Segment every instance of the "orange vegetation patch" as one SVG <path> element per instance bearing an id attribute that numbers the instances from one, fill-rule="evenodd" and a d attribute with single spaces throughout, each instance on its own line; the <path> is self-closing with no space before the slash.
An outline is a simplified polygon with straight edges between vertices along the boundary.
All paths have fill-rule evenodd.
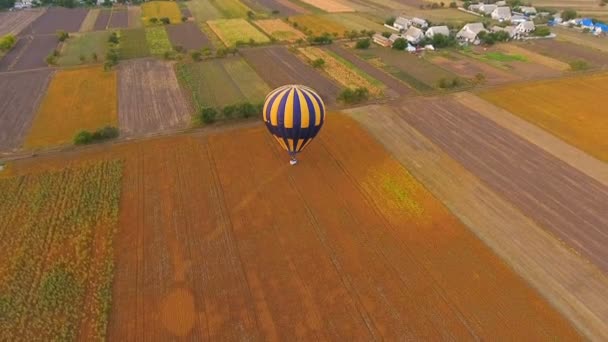
<path id="1" fill-rule="evenodd" d="M 597 95 L 608 93 L 608 74 L 603 74 L 546 81 L 538 81 L 497 88 L 481 93 L 480 96 L 544 129 L 601 160 L 608 161 L 608 108 L 604 106 L 598 106 Z"/>
<path id="2" fill-rule="evenodd" d="M 348 5 L 347 1 L 337 0 L 300 0 L 313 6 L 323 10 L 327 12 L 353 12 L 355 11 L 352 7 Z"/>
<path id="3" fill-rule="evenodd" d="M 217 134 L 199 134 L 155 139 L 105 148 L 93 147 L 86 153 L 73 153 L 58 157 L 41 157 L 12 164 L 13 172 L 23 172 L 30 165 L 63 164 L 74 159 L 124 158 L 125 162 L 117 247 L 114 289 L 108 339 L 113 340 L 149 339 L 168 340 L 178 337 L 201 340 L 259 339 L 344 340 L 362 339 L 393 340 L 479 339 L 544 340 L 557 336 L 566 340 L 580 338 L 570 324 L 483 244 L 352 119 L 336 114 L 330 115 L 320 136 L 301 156 L 298 166 L 290 166 L 286 155 L 261 125 Z"/>
<path id="4" fill-rule="evenodd" d="M 116 71 L 104 71 L 100 66 L 80 69 L 59 71 L 52 80 L 46 95 L 42 102 L 29 134 L 26 138 L 24 146 L 28 148 L 33 148 L 70 143 L 78 132 L 83 130 L 94 131 L 106 125 L 117 126 Z"/>
<path id="5" fill-rule="evenodd" d="M 254 22 L 260 28 L 266 33 L 275 39 L 282 41 L 288 41 L 292 42 L 300 39 L 304 39 L 307 37 L 305 35 L 280 19 L 269 19 L 265 20 L 258 20 Z"/>

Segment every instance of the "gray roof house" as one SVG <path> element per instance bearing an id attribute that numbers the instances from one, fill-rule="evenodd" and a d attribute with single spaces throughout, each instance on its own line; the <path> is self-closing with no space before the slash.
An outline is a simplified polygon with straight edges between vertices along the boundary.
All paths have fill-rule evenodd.
<path id="1" fill-rule="evenodd" d="M 424 28 L 428 27 L 428 22 L 425 20 L 420 18 L 414 17 L 411 21 L 413 25 L 414 25 L 420 28 Z"/>
<path id="2" fill-rule="evenodd" d="M 411 21 L 408 19 L 404 17 L 399 16 L 397 18 L 393 24 L 393 28 L 394 27 L 399 30 L 404 30 L 408 28 L 411 24 Z"/>
<path id="3" fill-rule="evenodd" d="M 480 4 L 478 11 L 484 14 L 488 15 L 492 13 L 498 6 L 497 6 L 493 4 L 482 4 L 481 6 Z"/>
<path id="4" fill-rule="evenodd" d="M 420 29 L 412 26 L 403 34 L 404 38 L 409 42 L 414 44 L 419 42 L 424 36 L 424 32 Z"/>
<path id="5" fill-rule="evenodd" d="M 516 15 L 512 15 L 510 21 L 513 23 L 519 23 L 523 22 L 528 21 L 528 18 L 526 16 L 520 15 L 514 14 Z"/>
<path id="6" fill-rule="evenodd" d="M 511 10 L 510 8 L 505 6 L 506 7 L 498 7 L 491 13 L 491 17 L 496 20 L 503 21 L 509 21 L 511 18 Z"/>
<path id="7" fill-rule="evenodd" d="M 535 24 L 531 21 L 526 21 L 521 23 L 520 23 L 515 27 L 516 34 L 523 35 L 525 35 L 535 30 Z"/>
<path id="8" fill-rule="evenodd" d="M 462 42 L 473 43 L 478 43 L 478 37 L 477 37 L 480 32 L 487 32 L 482 23 L 468 23 L 457 33 L 456 38 Z"/>
<path id="9" fill-rule="evenodd" d="M 527 6 L 520 6 L 518 11 L 526 15 L 533 15 L 537 14 L 537 11 L 535 7 Z"/>
<path id="10" fill-rule="evenodd" d="M 433 26 L 429 28 L 428 28 L 425 34 L 425 36 L 431 38 L 436 34 L 442 34 L 446 36 L 449 36 L 450 32 L 448 27 L 446 26 Z"/>
<path id="11" fill-rule="evenodd" d="M 491 28 L 491 32 L 502 32 L 500 31 L 506 32 L 509 34 L 509 38 L 514 38 L 516 34 L 515 26 L 510 26 L 502 27 L 498 26 L 494 26 Z"/>

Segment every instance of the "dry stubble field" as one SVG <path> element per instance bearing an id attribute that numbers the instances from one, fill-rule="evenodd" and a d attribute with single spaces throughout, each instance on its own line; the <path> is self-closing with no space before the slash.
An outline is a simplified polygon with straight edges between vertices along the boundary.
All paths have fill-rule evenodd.
<path id="1" fill-rule="evenodd" d="M 195 339 L 352 339 L 356 338 L 397 339 L 549 339 L 557 335 L 568 340 L 581 338 L 571 325 L 482 243 L 354 121 L 338 114 L 330 116 L 319 139 L 302 155 L 299 166 L 290 168 L 285 154 L 261 126 L 208 135 L 202 134 L 157 139 L 115 146 L 109 149 L 93 148 L 87 152 L 25 160 L 10 166 L 14 174 L 26 173 L 32 168 L 55 168 L 78 161 L 117 158 L 125 159 L 116 243 L 116 269 L 108 338 L 121 340 L 181 337 Z"/>

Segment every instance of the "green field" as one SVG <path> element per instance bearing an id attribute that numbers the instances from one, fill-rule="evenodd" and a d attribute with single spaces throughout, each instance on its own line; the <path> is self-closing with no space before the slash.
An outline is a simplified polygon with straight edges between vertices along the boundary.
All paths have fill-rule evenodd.
<path id="1" fill-rule="evenodd" d="M 150 53 L 154 55 L 161 55 L 168 51 L 172 51 L 172 46 L 169 39 L 167 32 L 163 26 L 159 26 L 155 27 L 146 28 L 145 33 L 146 39 Z"/>
<path id="2" fill-rule="evenodd" d="M 525 61 L 527 60 L 525 56 L 518 55 L 512 54 L 508 54 L 500 52 L 489 52 L 484 55 L 484 58 L 489 60 L 503 62 L 521 61 Z"/>
<path id="3" fill-rule="evenodd" d="M 266 95 L 271 90 L 268 86 L 250 66 L 241 57 L 231 57 L 229 58 L 208 60 L 200 63 L 178 64 L 177 69 L 177 74 L 184 87 L 190 91 L 195 108 L 200 108 L 206 106 L 221 107 L 245 101 L 253 103 L 259 103 L 263 101 Z"/>
<path id="4" fill-rule="evenodd" d="M 248 16 L 248 12 L 253 11 L 239 0 L 210 0 L 211 4 L 217 8 L 219 12 L 223 15 L 224 18 L 245 18 Z"/>
<path id="5" fill-rule="evenodd" d="M 120 31 L 120 36 L 119 53 L 121 59 L 126 59 L 146 57 L 150 55 L 150 51 L 147 44 L 146 39 L 146 33 L 144 29 L 131 29 Z"/>
<path id="6" fill-rule="evenodd" d="M 199 22 L 205 22 L 209 20 L 215 20 L 223 18 L 222 14 L 216 7 L 212 5 L 210 0 L 191 0 L 186 3 L 191 12 L 195 19 Z"/>
<path id="7" fill-rule="evenodd" d="M 268 37 L 257 29 L 244 19 L 227 19 L 223 20 L 209 21 L 208 24 L 213 31 L 222 41 L 227 47 L 236 46 L 238 42 L 248 43 L 252 40 L 256 43 L 265 43 L 271 41 Z"/>
<path id="8" fill-rule="evenodd" d="M 58 60 L 58 64 L 62 66 L 69 66 L 73 65 L 94 63 L 104 60 L 108 47 L 108 38 L 110 35 L 110 31 L 98 31 L 81 34 L 77 36 L 69 38 L 61 52 L 61 56 Z M 97 60 L 93 59 L 93 54 L 96 54 Z M 85 58 L 81 61 L 81 56 Z"/>

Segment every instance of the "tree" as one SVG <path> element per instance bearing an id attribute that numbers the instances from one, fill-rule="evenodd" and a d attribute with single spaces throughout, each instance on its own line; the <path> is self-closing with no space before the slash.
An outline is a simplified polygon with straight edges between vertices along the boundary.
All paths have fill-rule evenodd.
<path id="1" fill-rule="evenodd" d="M 584 60 L 575 60 L 570 62 L 569 63 L 570 67 L 572 71 L 576 71 L 585 70 L 589 68 L 589 64 Z"/>
<path id="2" fill-rule="evenodd" d="M 84 63 L 86 60 L 86 56 L 84 54 L 80 54 L 79 59 L 81 63 Z"/>
<path id="3" fill-rule="evenodd" d="M 155 24 L 158 23 L 158 18 L 154 17 L 153 17 L 149 19 L 149 21 L 151 24 Z"/>
<path id="4" fill-rule="evenodd" d="M 338 97 L 338 100 L 343 102 L 347 104 L 352 104 L 359 103 L 365 101 L 369 98 L 369 90 L 364 87 L 359 87 L 354 89 L 347 88 L 342 91 Z"/>
<path id="5" fill-rule="evenodd" d="M 404 50 L 408 45 L 408 43 L 406 39 L 402 38 L 397 38 L 399 39 L 396 39 L 392 46 L 393 49 L 400 50 Z"/>
<path id="6" fill-rule="evenodd" d="M 215 108 L 211 107 L 204 107 L 201 109 L 201 113 L 200 118 L 203 123 L 208 124 L 215 122 L 217 114 L 217 110 Z"/>
<path id="7" fill-rule="evenodd" d="M 248 12 L 247 10 L 247 17 L 250 19 L 254 19 L 255 17 L 255 13 L 253 11 L 249 10 Z"/>
<path id="8" fill-rule="evenodd" d="M 549 36 L 551 33 L 549 27 L 545 26 L 538 26 L 532 33 L 534 36 L 543 37 Z"/>
<path id="9" fill-rule="evenodd" d="M 8 9 L 13 7 L 15 3 L 15 0 L 0 0 L 0 10 L 4 9 Z"/>
<path id="10" fill-rule="evenodd" d="M 311 62 L 311 65 L 315 68 L 322 68 L 325 64 L 325 63 L 324 59 L 320 58 L 317 58 Z"/>
<path id="11" fill-rule="evenodd" d="M 384 32 L 382 32 L 381 35 L 386 38 L 389 38 L 391 35 L 391 33 L 386 31 Z"/>
<path id="12" fill-rule="evenodd" d="M 222 110 L 223 117 L 227 119 L 231 119 L 236 111 L 237 111 L 237 107 L 234 105 L 227 105 L 229 106 L 225 106 Z"/>
<path id="13" fill-rule="evenodd" d="M 238 105 L 238 111 L 241 115 L 244 118 L 248 118 L 254 116 L 256 113 L 256 107 L 252 104 L 248 102 L 245 102 Z"/>
<path id="14" fill-rule="evenodd" d="M 369 48 L 371 44 L 371 40 L 368 38 L 364 38 L 366 39 L 358 40 L 355 47 L 358 49 L 367 49 Z"/>
<path id="15" fill-rule="evenodd" d="M 193 61 L 198 61 L 202 60 L 202 53 L 198 51 L 194 51 L 191 53 L 191 57 Z"/>
<path id="16" fill-rule="evenodd" d="M 453 2 L 450 2 L 449 7 L 452 8 L 456 8 L 458 7 L 456 2 L 455 1 L 451 1 Z"/>
<path id="17" fill-rule="evenodd" d="M 109 37 L 108 40 L 108 42 L 114 44 L 118 44 L 119 42 L 118 34 L 116 32 L 112 32 Z"/>
<path id="18" fill-rule="evenodd" d="M 5 52 L 9 50 L 15 45 L 16 41 L 16 40 L 15 36 L 11 34 L 7 34 L 7 35 L 1 37 L 0 40 L 0 51 L 1 51 Z"/>
<path id="19" fill-rule="evenodd" d="M 441 2 L 440 3 L 440 7 L 443 7 L 441 8 L 445 7 L 445 3 L 443 1 Z"/>
<path id="20" fill-rule="evenodd" d="M 188 21 L 188 18 L 186 16 L 182 16 L 181 21 L 184 22 Z"/>
<path id="21" fill-rule="evenodd" d="M 91 55 L 92 60 L 96 62 L 98 61 L 98 56 L 96 52 L 93 52 Z"/>
<path id="22" fill-rule="evenodd" d="M 74 138 L 74 144 L 76 145 L 80 145 L 89 144 L 93 142 L 93 138 L 91 133 L 87 131 L 79 131 Z"/>
<path id="23" fill-rule="evenodd" d="M 396 20 L 396 18 L 395 17 L 391 17 L 387 19 L 386 18 L 385 23 L 386 25 L 393 26 L 393 25 Z"/>
<path id="24" fill-rule="evenodd" d="M 66 32 L 62 30 L 58 30 L 56 34 L 60 42 L 63 42 L 69 38 L 69 34 Z"/>
<path id="25" fill-rule="evenodd" d="M 170 19 L 167 17 L 162 17 L 161 19 L 160 17 L 160 22 L 165 25 L 171 24 L 170 23 Z"/>
<path id="26" fill-rule="evenodd" d="M 562 12 L 562 18 L 564 21 L 568 21 L 574 19 L 578 16 L 576 11 L 572 9 L 567 9 Z"/>

